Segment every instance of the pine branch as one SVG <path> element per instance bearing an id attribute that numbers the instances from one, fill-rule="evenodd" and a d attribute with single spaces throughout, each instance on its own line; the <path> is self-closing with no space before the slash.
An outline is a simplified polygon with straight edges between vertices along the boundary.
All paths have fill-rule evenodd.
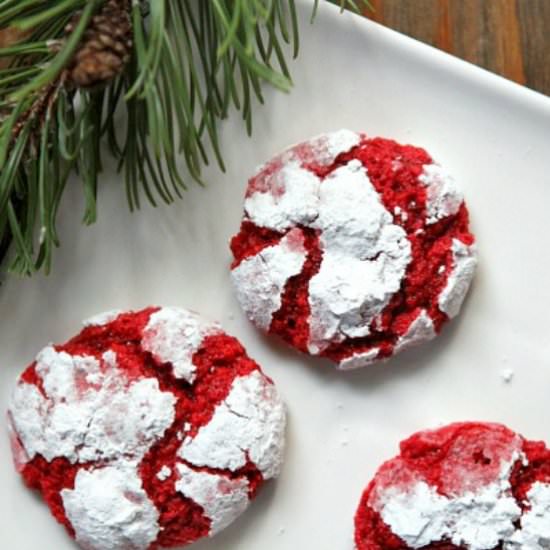
<path id="1" fill-rule="evenodd" d="M 124 175 L 127 199 L 131 210 L 140 208 L 144 197 L 155 206 L 160 202 L 170 203 L 181 197 L 188 184 L 179 172 L 176 161 L 183 156 L 190 179 L 202 185 L 201 168 L 209 162 L 210 150 L 221 170 L 225 169 L 218 139 L 218 125 L 233 108 L 241 112 L 247 132 L 251 134 L 254 102 L 263 103 L 262 82 L 288 92 L 292 84 L 287 64 L 287 48 L 296 56 L 299 49 L 298 23 L 294 0 L 48 0 L 0 0 L 0 263 L 12 272 L 29 275 L 39 269 L 50 270 L 53 251 L 59 244 L 55 222 L 68 177 L 78 172 L 83 186 L 85 225 L 97 219 L 96 200 L 102 164 L 101 144 L 104 140 Z M 366 0 L 338 0 L 339 5 L 358 10 L 369 5 Z"/>

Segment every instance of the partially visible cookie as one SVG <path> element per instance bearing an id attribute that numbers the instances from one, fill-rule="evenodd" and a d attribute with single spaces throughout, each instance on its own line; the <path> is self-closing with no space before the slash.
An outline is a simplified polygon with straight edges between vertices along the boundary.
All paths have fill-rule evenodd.
<path id="1" fill-rule="evenodd" d="M 209 323 L 182 308 L 150 308 L 136 312 L 109 312 L 87 320 L 83 331 L 63 345 L 48 345 L 22 374 L 14 390 L 8 414 L 15 463 L 26 484 L 40 492 L 57 520 L 63 524 L 81 547 L 90 550 L 140 550 L 185 545 L 219 532 L 242 513 L 265 480 L 278 476 L 284 451 L 285 409 L 275 387 L 236 339 L 225 334 L 217 324 Z"/>
<path id="2" fill-rule="evenodd" d="M 387 462 L 380 468 L 362 496 L 355 518 L 355 541 L 357 550 L 454 549 L 481 550 L 541 550 L 550 547 L 550 452 L 543 442 L 528 441 L 502 425 L 485 423 L 457 423 L 436 430 L 420 432 L 402 442 L 400 455 Z"/>
<path id="3" fill-rule="evenodd" d="M 454 180 L 423 149 L 380 138 L 369 138 L 346 129 L 312 139 L 289 149 L 262 166 L 249 181 L 240 231 L 230 242 L 233 255 L 232 278 L 238 299 L 247 316 L 260 330 L 277 335 L 302 352 L 330 358 L 342 369 L 361 367 L 433 338 L 449 319 L 457 315 L 474 275 L 476 260 L 474 238 L 469 229 L 468 214 L 461 192 Z"/>

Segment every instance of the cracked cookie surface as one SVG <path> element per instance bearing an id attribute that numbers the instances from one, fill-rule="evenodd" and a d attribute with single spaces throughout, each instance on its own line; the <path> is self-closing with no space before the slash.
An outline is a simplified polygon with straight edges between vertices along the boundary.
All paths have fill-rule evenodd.
<path id="1" fill-rule="evenodd" d="M 292 147 L 259 168 L 249 182 L 244 203 L 244 215 L 239 233 L 232 238 L 231 247 L 233 253 L 232 278 L 238 300 L 249 319 L 261 330 L 277 335 L 302 352 L 329 358 L 342 369 L 361 367 L 433 338 L 447 321 L 458 313 L 472 280 L 477 262 L 474 238 L 469 229 L 468 214 L 461 192 L 453 179 L 422 149 L 341 129 Z"/>
<path id="2" fill-rule="evenodd" d="M 8 415 L 15 465 L 28 486 L 39 491 L 55 516 L 82 547 L 90 550 L 151 549 L 184 545 L 219 532 L 244 511 L 264 481 L 279 475 L 284 451 L 285 409 L 276 389 L 236 339 L 225 334 L 217 324 L 206 322 L 195 314 L 179 308 L 149 308 L 136 312 L 108 312 L 85 321 L 83 331 L 63 345 L 48 345 L 21 376 L 13 392 Z"/>
<path id="3" fill-rule="evenodd" d="M 435 430 L 419 432 L 400 444 L 400 455 L 382 465 L 363 494 L 355 518 L 355 541 L 357 550 L 407 550 L 411 549 L 476 550 L 542 550 L 550 546 L 550 452 L 543 442 L 529 441 L 500 424 L 468 422 L 452 424 Z"/>

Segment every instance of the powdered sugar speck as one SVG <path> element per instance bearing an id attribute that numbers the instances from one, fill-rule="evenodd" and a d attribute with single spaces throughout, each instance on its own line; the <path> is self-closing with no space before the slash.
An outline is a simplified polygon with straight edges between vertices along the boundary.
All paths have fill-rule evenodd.
<path id="1" fill-rule="evenodd" d="M 172 472 L 171 468 L 165 465 L 164 464 L 157 474 L 157 478 L 161 481 L 165 481 L 171 476 Z"/>

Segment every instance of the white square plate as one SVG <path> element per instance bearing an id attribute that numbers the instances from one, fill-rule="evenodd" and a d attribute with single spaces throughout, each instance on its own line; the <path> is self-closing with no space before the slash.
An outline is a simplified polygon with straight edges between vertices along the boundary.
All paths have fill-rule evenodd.
<path id="1" fill-rule="evenodd" d="M 291 66 L 296 85 L 290 96 L 266 89 L 267 107 L 255 109 L 255 135 L 249 140 L 237 115 L 222 126 L 222 143 L 229 170 L 223 175 L 213 167 L 205 172 L 209 188 L 192 187 L 180 203 L 131 215 L 127 211 L 121 178 L 107 170 L 99 199 L 99 224 L 89 229 L 81 227 L 82 202 L 78 179 L 74 182 L 60 214 L 62 245 L 49 278 L 38 276 L 26 281 L 12 278 L 0 288 L 0 337 L 1 361 L 0 408 L 4 410 L 15 377 L 45 343 L 63 341 L 77 331 L 80 320 L 103 310 L 160 304 L 184 306 L 221 321 L 278 384 L 289 408 L 288 450 L 282 478 L 264 489 L 246 514 L 215 539 L 194 545 L 197 550 L 307 550 L 352 550 L 353 517 L 361 492 L 379 464 L 396 453 L 398 442 L 416 430 L 458 420 L 491 420 L 505 423 L 530 438 L 550 440 L 550 426 L 547 409 L 550 382 L 550 100 L 356 16 L 322 5 L 314 26 L 309 25 L 310 3 L 301 3 L 302 41 L 300 58 Z M 245 184 L 254 167 L 286 146 L 322 132 L 344 127 L 423 146 L 463 184 L 481 259 L 477 276 L 462 313 L 431 346 L 406 353 L 386 364 L 350 373 L 339 373 L 323 361 L 310 360 L 253 330 L 238 307 L 230 285 L 228 241 L 239 225 Z M 37 496 L 26 490 L 12 468 L 7 436 L 4 432 L 0 440 L 0 547 L 12 550 L 62 550 L 76 548 Z M 512 383 L 504 384 L 499 373 L 507 367 L 516 371 Z"/>

